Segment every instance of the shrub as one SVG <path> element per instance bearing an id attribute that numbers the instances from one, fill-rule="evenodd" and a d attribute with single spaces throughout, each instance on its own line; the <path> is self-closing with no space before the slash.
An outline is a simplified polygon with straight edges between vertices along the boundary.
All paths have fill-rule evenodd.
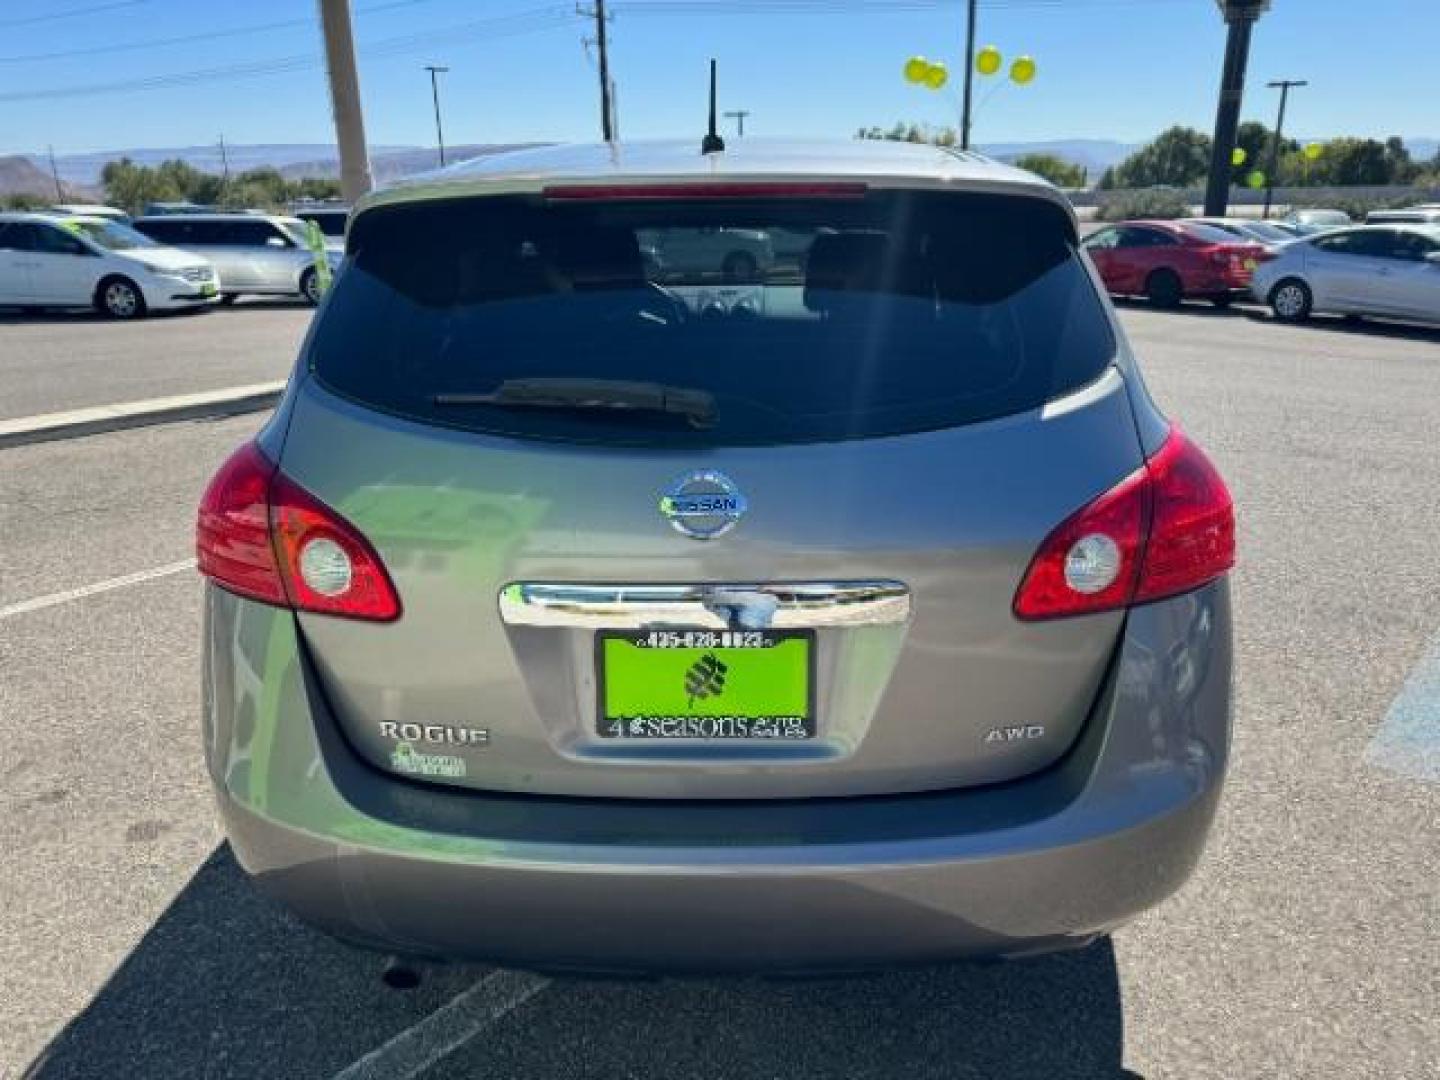
<path id="1" fill-rule="evenodd" d="M 1105 201 L 1098 207 L 1096 219 L 1100 221 L 1117 221 L 1131 219 L 1173 219 L 1188 216 L 1192 210 L 1180 191 L 1164 189 L 1151 189 L 1125 192 Z"/>

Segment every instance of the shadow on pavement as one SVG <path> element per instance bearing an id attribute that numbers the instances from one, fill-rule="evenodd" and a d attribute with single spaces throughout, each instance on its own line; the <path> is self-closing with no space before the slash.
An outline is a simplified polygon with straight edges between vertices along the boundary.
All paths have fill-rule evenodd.
<path id="1" fill-rule="evenodd" d="M 251 888 L 224 845 L 213 853 L 88 1005 L 53 1040 L 22 1076 L 35 1080 L 143 1078 L 147 1080 L 198 1080 L 211 1077 L 276 1078 L 328 1077 L 424 1017 L 477 980 L 482 969 L 457 966 L 436 969 L 416 991 L 392 991 L 380 979 L 385 959 L 341 945 L 295 922 Z"/>
<path id="2" fill-rule="evenodd" d="M 1375 338 L 1384 338 L 1431 343 L 1440 343 L 1440 327 L 1430 327 L 1422 325 L 1380 321 L 1372 318 L 1350 318 L 1342 316 L 1313 315 L 1306 322 L 1293 325 L 1293 329 Z M 1266 312 L 1247 312 L 1258 321 L 1280 323 Z"/>
<path id="3" fill-rule="evenodd" d="M 1195 316 L 1205 318 L 1228 319 L 1254 317 L 1258 314 L 1257 309 L 1240 306 L 1251 302 L 1237 300 L 1226 306 L 1218 306 L 1209 300 L 1187 299 L 1178 306 L 1169 308 L 1158 308 L 1143 298 L 1123 297 L 1111 297 L 1115 307 L 1121 311 L 1132 310 L 1147 311 L 1159 314 Z"/>
<path id="4" fill-rule="evenodd" d="M 1203 300 L 1187 300 L 1177 308 L 1158 309 L 1142 298 L 1112 297 L 1117 310 L 1151 311 L 1158 314 L 1179 315 L 1216 319 L 1246 319 L 1254 322 L 1271 324 L 1300 332 L 1309 331 L 1434 343 L 1440 343 L 1440 328 L 1422 324 L 1387 321 L 1369 317 L 1352 317 L 1322 314 L 1313 315 L 1302 323 L 1288 324 L 1280 322 L 1264 307 L 1251 300 L 1239 300 L 1227 307 L 1218 307 Z"/>
<path id="5" fill-rule="evenodd" d="M 556 982 L 497 1025 L 447 1057 L 426 1074 L 427 1080 L 458 1080 L 482 1075 L 508 1078 L 625 1077 L 629 1080 L 673 1080 L 678 1077 L 723 1077 L 727 1080 L 805 1080 L 815 1078 L 1042 1080 L 1132 1077 L 1122 1069 L 1123 1017 L 1113 948 L 1107 940 L 1083 951 L 1012 964 L 943 966 L 858 978 L 804 981 L 670 981 L 651 983 Z"/>
<path id="6" fill-rule="evenodd" d="M 0 325 L 100 323 L 121 323 L 92 309 L 78 308 L 31 309 L 15 307 L 0 307 Z M 195 316 L 213 308 L 197 307 L 147 312 L 143 318 L 127 322 L 141 323 L 157 319 L 183 319 Z"/>
<path id="7" fill-rule="evenodd" d="M 798 981 L 684 980 L 625 982 L 561 979 L 436 1064 L 425 1077 L 707 1077 L 854 1077 L 1122 1078 L 1123 1020 L 1114 952 L 1106 940 L 1083 951 L 1013 964 L 946 966 L 857 978 Z M 29 1080 L 132 1076 L 156 1080 L 204 1077 L 330 1077 L 473 985 L 486 969 L 465 965 L 428 967 L 419 989 L 394 991 L 380 980 L 384 959 L 337 943 L 293 921 L 252 889 L 223 845 L 205 863 L 89 1004 L 54 1039 L 23 1075 Z"/>

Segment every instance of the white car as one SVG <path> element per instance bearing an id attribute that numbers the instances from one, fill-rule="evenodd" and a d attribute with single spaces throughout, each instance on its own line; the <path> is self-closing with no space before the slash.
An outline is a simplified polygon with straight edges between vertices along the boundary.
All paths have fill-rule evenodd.
<path id="1" fill-rule="evenodd" d="M 93 217 L 116 221 L 123 224 L 129 223 L 132 217 L 124 211 L 114 207 L 102 204 L 57 204 L 46 207 L 44 212 L 65 217 Z"/>
<path id="2" fill-rule="evenodd" d="M 1371 211 L 1366 217 L 1366 224 L 1389 224 L 1440 223 L 1440 206 L 1422 205 L 1399 209 Z"/>
<path id="3" fill-rule="evenodd" d="M 1257 267 L 1250 289 L 1256 300 L 1269 304 L 1278 319 L 1289 322 L 1302 321 L 1315 311 L 1360 316 L 1367 315 L 1440 324 L 1440 224 L 1354 226 L 1298 240 L 1280 248 L 1277 257 Z"/>
<path id="4" fill-rule="evenodd" d="M 0 213 L 0 305 L 27 308 L 65 308 L 92 307 L 116 319 L 132 319 L 153 311 L 207 306 L 218 300 L 220 284 L 215 268 L 201 257 L 156 243 L 123 224 L 95 217 L 62 217 L 51 213 Z"/>
<path id="5" fill-rule="evenodd" d="M 315 266 L 315 258 L 308 246 L 305 223 L 293 217 L 254 213 L 176 213 L 136 219 L 134 227 L 157 241 L 194 252 L 213 262 L 223 279 L 222 298 L 228 302 L 243 294 L 298 296 L 312 304 L 318 303 L 323 291 Z M 326 255 L 332 273 L 338 270 L 344 253 L 327 248 Z"/>

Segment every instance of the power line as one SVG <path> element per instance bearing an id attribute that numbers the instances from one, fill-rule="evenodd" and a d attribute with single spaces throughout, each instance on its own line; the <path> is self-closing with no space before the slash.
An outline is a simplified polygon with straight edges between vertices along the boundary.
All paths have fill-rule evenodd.
<path id="1" fill-rule="evenodd" d="M 829 15 L 918 12 L 961 8 L 967 0 L 623 0 L 622 6 L 627 14 L 764 14 L 787 15 L 821 14 Z M 1210 0 L 979 0 L 979 6 L 986 9 L 1021 9 L 1030 8 L 1069 9 L 1136 6 L 1191 6 L 1208 3 Z"/>
<path id="2" fill-rule="evenodd" d="M 143 50 L 174 45 L 247 36 L 287 29 L 314 26 L 315 20 L 310 16 L 161 38 L 146 39 L 134 42 L 111 43 L 90 47 L 0 57 L 0 64 L 9 64 L 46 61 Z M 432 3 L 436 0 L 391 0 L 356 9 L 353 13 L 358 16 Z M 127 2 L 146 2 L 146 0 L 127 0 Z"/>
<path id="3" fill-rule="evenodd" d="M 99 13 L 127 7 L 133 7 L 150 1 L 148 0 L 110 0 L 110 2 L 22 18 L 0 21 L 0 27 L 10 27 L 35 24 L 78 16 Z"/>
<path id="4" fill-rule="evenodd" d="M 40 90 L 0 93 L 0 103 L 82 97 L 137 91 L 157 90 L 208 82 L 249 78 L 319 68 L 324 60 L 312 53 L 275 58 L 103 83 L 94 83 Z M 547 7 L 437 29 L 421 33 L 377 40 L 362 50 L 367 59 L 390 56 L 465 40 L 494 39 L 539 31 L 573 23 L 576 17 L 571 9 L 560 7 Z"/>

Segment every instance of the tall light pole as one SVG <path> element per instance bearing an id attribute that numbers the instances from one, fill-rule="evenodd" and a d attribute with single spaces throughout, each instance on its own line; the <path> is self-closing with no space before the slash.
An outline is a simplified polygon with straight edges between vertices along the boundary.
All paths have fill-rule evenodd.
<path id="1" fill-rule="evenodd" d="M 963 83 L 963 99 L 961 133 L 961 150 L 969 150 L 972 121 L 972 98 L 975 61 L 975 46 L 977 11 L 977 0 L 968 0 L 965 60 L 965 75 Z"/>
<path id="2" fill-rule="evenodd" d="M 446 73 L 450 70 L 447 66 L 427 65 L 424 67 L 430 74 L 436 128 L 439 163 L 442 168 L 446 163 L 438 91 L 437 74 Z"/>
<path id="3" fill-rule="evenodd" d="M 745 120 L 750 114 L 750 110 L 731 110 L 724 113 L 726 118 L 735 120 L 737 125 L 737 137 L 743 138 L 745 131 Z"/>
<path id="4" fill-rule="evenodd" d="M 1273 141 L 1267 166 L 1265 199 L 1261 218 L 1268 219 L 1272 203 L 1279 152 L 1283 137 L 1283 129 L 1289 92 L 1292 87 L 1308 87 L 1308 80 L 1279 80 L 1267 83 L 1268 88 L 1280 88 L 1281 94 L 1276 125 L 1273 135 Z"/>
<path id="5" fill-rule="evenodd" d="M 1205 216 L 1224 217 L 1227 208 L 1232 162 L 1241 107 L 1253 25 L 1269 7 L 1271 0 L 1216 0 L 1228 26 L 1227 41 L 1217 112 L 1211 163 L 1205 199 Z"/>
<path id="6" fill-rule="evenodd" d="M 323 32 L 340 164 L 342 193 L 347 202 L 353 203 L 370 190 L 373 184 L 365 137 L 349 5 L 348 0 L 318 0 Z"/>

